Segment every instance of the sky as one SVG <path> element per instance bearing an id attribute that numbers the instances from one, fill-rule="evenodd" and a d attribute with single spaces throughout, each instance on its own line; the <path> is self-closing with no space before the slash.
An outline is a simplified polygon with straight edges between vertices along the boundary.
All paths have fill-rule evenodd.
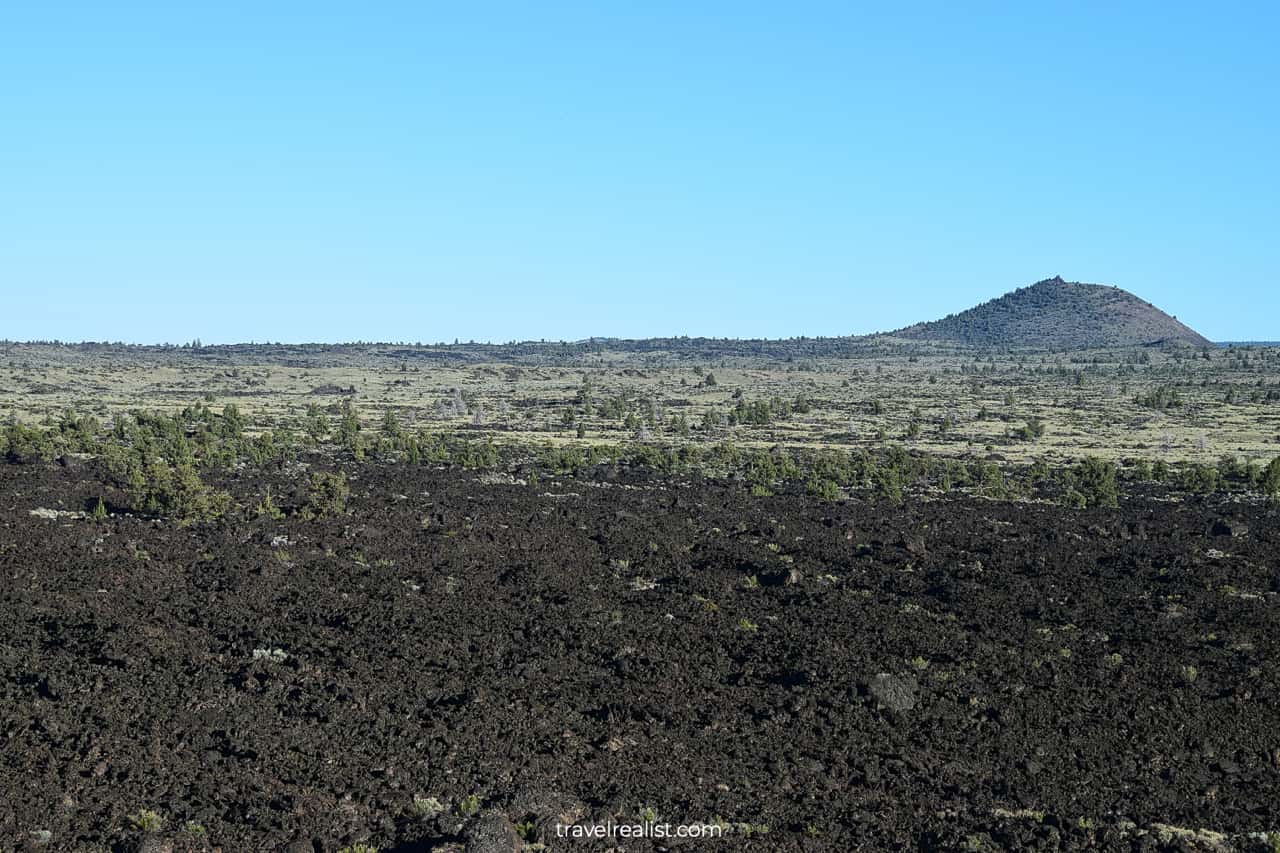
<path id="1" fill-rule="evenodd" d="M 0 19 L 0 338 L 160 342 L 574 340 L 592 336 L 786 337 L 867 333 L 940 317 L 1046 277 L 1118 285 L 1154 303 L 1215 340 L 1280 340 L 1280 5 L 1273 3 L 1045 3 L 667 2 L 374 2 L 64 3 L 6 3 Z"/>

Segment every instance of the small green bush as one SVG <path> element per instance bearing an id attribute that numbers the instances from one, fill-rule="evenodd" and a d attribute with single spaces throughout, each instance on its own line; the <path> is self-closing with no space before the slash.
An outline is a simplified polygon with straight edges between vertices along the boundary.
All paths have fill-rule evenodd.
<path id="1" fill-rule="evenodd" d="M 1181 474 L 1181 487 L 1187 491 L 1196 493 L 1207 494 L 1211 493 L 1218 489 L 1221 483 L 1221 475 L 1217 468 L 1202 464 L 1194 463 L 1182 469 Z"/>
<path id="2" fill-rule="evenodd" d="M 304 512 L 309 517 L 324 517 L 345 513 L 347 499 L 351 493 L 346 476 L 342 472 L 333 473 L 320 471 L 312 474 Z"/>
<path id="3" fill-rule="evenodd" d="M 1263 473 L 1260 483 L 1260 488 L 1263 493 L 1269 495 L 1280 495 L 1280 456 L 1270 462 Z"/>
<path id="4" fill-rule="evenodd" d="M 6 426 L 0 434 L 0 446 L 7 461 L 18 463 L 28 463 L 52 460 L 58 453 L 51 436 L 46 431 L 14 422 Z"/>
<path id="5" fill-rule="evenodd" d="M 1016 432 L 1017 437 L 1023 440 L 1028 441 L 1034 440 L 1043 437 L 1046 431 L 1046 427 L 1043 421 L 1037 417 L 1030 417 L 1024 426 L 1020 427 Z"/>
<path id="6" fill-rule="evenodd" d="M 1134 403 L 1139 406 L 1159 411 L 1179 407 L 1184 403 L 1181 393 L 1176 389 L 1169 387 L 1161 386 L 1144 395 L 1139 395 L 1134 398 Z"/>
<path id="7" fill-rule="evenodd" d="M 272 520 L 282 520 L 285 516 L 284 512 L 275 504 L 269 488 L 264 496 L 255 509 L 255 516 Z"/>
<path id="8" fill-rule="evenodd" d="M 901 503 L 903 499 L 903 485 L 900 471 L 895 467 L 877 468 L 875 479 L 876 488 L 880 495 L 895 504 Z"/>
<path id="9" fill-rule="evenodd" d="M 133 509 L 146 514 L 174 518 L 183 523 L 207 522 L 221 519 L 233 505 L 229 493 L 215 490 L 203 482 L 193 464 L 184 460 L 173 467 L 160 458 L 153 458 L 143 465 L 135 458 L 128 461 L 124 479 L 124 486 Z"/>
<path id="10" fill-rule="evenodd" d="M 1133 464 L 1129 472 L 1129 479 L 1138 482 L 1146 482 L 1153 479 L 1153 471 L 1151 463 L 1144 459 L 1138 459 Z"/>
<path id="11" fill-rule="evenodd" d="M 1082 498 L 1084 506 L 1117 507 L 1119 494 L 1117 482 L 1117 469 L 1114 463 L 1094 457 L 1087 457 L 1070 470 L 1067 477 L 1067 505 L 1079 506 Z"/>

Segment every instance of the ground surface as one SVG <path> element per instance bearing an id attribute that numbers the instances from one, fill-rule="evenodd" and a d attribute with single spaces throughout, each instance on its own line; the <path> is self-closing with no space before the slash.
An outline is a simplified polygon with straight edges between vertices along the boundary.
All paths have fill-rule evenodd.
<path id="1" fill-rule="evenodd" d="M 731 441 L 745 445 L 873 449 L 895 444 L 962 459 L 995 452 L 1012 461 L 1073 462 L 1083 456 L 1216 463 L 1225 453 L 1265 465 L 1280 454 L 1280 347 L 1197 351 L 1141 348 L 1064 353 L 1021 353 L 939 350 L 923 345 L 864 345 L 839 358 L 796 353 L 785 358 L 675 351 L 622 352 L 550 345 L 553 354 L 500 356 L 502 352 L 379 346 L 295 348 L 266 346 L 152 350 L 62 347 L 0 343 L 0 422 L 12 416 L 30 423 L 59 418 L 68 408 L 107 422 L 135 408 L 175 413 L 207 396 L 216 409 L 233 402 L 255 428 L 304 427 L 308 407 L 315 406 L 334 416 L 340 401 L 351 401 L 368 428 L 377 429 L 385 412 L 394 412 L 407 429 L 457 430 L 500 442 L 626 442 L 641 436 L 665 443 Z M 767 424 L 724 422 L 737 403 L 795 400 L 806 397 L 807 411 L 774 416 Z M 1044 421 L 1046 433 L 1031 442 L 1015 435 L 1033 417 Z M 1160 403 L 1148 399 L 1161 391 L 1173 396 Z"/>
<path id="2" fill-rule="evenodd" d="M 520 486 L 469 473 L 387 465 L 354 468 L 347 516 L 196 528 L 118 516 L 99 521 L 30 511 L 80 511 L 103 490 L 94 466 L 0 465 L 0 848 L 47 839 L 46 849 L 133 849 L 148 837 L 186 848 L 330 850 L 359 841 L 403 851 L 470 843 L 473 850 L 512 849 L 509 823 L 556 849 L 605 849 L 603 844 L 554 838 L 556 819 L 738 823 L 733 840 L 686 842 L 680 849 L 1146 849 L 1252 845 L 1247 834 L 1280 828 L 1280 530 L 1274 506 L 1129 499 L 1117 510 L 1071 511 L 1052 506 L 967 500 L 893 504 L 750 496 L 729 485 L 653 481 L 625 473 Z M 164 821 L 149 837 L 131 825 L 147 809 Z M 613 842 L 626 851 L 659 849 L 649 840 Z"/>

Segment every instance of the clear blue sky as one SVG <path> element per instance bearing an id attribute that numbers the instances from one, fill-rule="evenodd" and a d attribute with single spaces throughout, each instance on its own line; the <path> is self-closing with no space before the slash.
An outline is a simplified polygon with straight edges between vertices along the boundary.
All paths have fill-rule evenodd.
<path id="1" fill-rule="evenodd" d="M 1280 6 L 1274 3 L 965 3 L 907 4 L 693 2 L 60 3 L 9 3 L 0 19 L 0 337 L 139 341 L 485 340 L 676 335 L 753 336 L 836 335 L 887 329 L 943 315 L 1047 276 L 1120 285 L 1168 310 L 1214 339 L 1280 338 Z"/>

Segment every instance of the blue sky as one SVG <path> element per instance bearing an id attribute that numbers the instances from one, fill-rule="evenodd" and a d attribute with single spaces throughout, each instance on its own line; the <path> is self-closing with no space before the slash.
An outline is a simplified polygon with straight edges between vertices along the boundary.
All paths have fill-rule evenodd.
<path id="1" fill-rule="evenodd" d="M 468 3 L 50 3 L 10 4 L 0 15 L 0 338 L 136 341 L 494 340 L 683 334 L 746 337 L 864 333 L 935 318 L 1048 276 L 1116 284 L 1154 302 L 1214 339 L 1280 339 L 1280 64 L 1274 44 L 1280 21 L 1276 4 L 1083 3 L 917 4 L 694 2 Z"/>

